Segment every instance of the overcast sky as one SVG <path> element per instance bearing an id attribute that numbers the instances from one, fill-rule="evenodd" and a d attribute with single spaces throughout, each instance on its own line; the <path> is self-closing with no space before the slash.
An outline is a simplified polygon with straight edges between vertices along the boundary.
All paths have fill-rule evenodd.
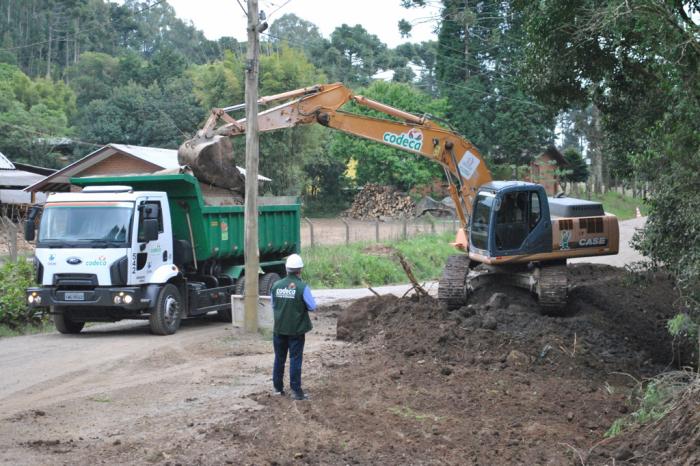
<path id="1" fill-rule="evenodd" d="M 292 13 L 317 25 L 324 37 L 329 37 L 333 30 L 344 23 L 350 25 L 361 24 L 369 33 L 377 35 L 382 41 L 392 48 L 406 41 L 419 42 L 436 39 L 433 29 L 435 25 L 434 17 L 439 14 L 439 2 L 427 2 L 430 6 L 408 9 L 402 8 L 400 0 L 289 0 L 259 0 L 259 8 L 267 13 L 269 24 L 286 13 Z M 198 29 L 202 30 L 207 38 L 213 40 L 223 36 L 231 36 L 242 41 L 246 41 L 246 19 L 241 8 L 235 0 L 166 0 L 174 8 L 178 17 L 184 20 L 191 20 Z M 414 24 L 412 35 L 409 39 L 402 39 L 398 31 L 398 23 L 399 19 L 405 19 Z M 239 0 L 243 6 L 247 5 L 247 0 Z"/>

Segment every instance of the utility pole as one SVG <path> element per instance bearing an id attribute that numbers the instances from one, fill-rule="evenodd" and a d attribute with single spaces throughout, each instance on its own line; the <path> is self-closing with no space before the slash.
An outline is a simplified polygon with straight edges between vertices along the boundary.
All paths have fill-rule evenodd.
<path id="1" fill-rule="evenodd" d="M 257 206 L 258 186 L 259 133 L 258 122 L 258 85 L 260 45 L 259 40 L 259 33 L 267 29 L 267 23 L 260 24 L 260 20 L 264 20 L 264 14 L 258 14 L 258 0 L 248 0 L 247 16 L 248 46 L 247 44 L 245 101 L 246 111 L 246 167 L 245 190 L 245 263 L 244 314 L 244 327 L 247 332 L 257 332 L 258 297 L 259 293 L 258 282 L 259 258 L 258 231 L 258 210 Z"/>

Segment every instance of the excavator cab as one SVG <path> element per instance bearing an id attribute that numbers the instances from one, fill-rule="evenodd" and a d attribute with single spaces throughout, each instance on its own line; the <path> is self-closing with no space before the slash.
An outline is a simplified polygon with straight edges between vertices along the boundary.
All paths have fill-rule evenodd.
<path id="1" fill-rule="evenodd" d="M 546 194 L 542 186 L 538 184 L 513 181 L 504 182 L 496 181 L 481 186 L 474 202 L 472 219 L 470 227 L 470 252 L 487 259 L 552 252 L 552 228 Z"/>

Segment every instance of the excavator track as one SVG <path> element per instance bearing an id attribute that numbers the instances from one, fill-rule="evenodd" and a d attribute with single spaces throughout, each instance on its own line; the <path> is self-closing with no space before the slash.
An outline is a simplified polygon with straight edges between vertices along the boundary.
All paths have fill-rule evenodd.
<path id="1" fill-rule="evenodd" d="M 470 259 L 468 255 L 464 254 L 449 256 L 439 283 L 438 292 L 438 302 L 444 307 L 449 310 L 453 310 L 465 306 L 467 297 L 465 282 L 470 269 Z"/>
<path id="2" fill-rule="evenodd" d="M 534 291 L 537 295 L 542 314 L 551 315 L 560 315 L 564 310 L 567 304 L 568 284 L 568 275 L 566 265 L 552 265 L 539 268 L 534 272 L 534 276 L 536 283 Z"/>

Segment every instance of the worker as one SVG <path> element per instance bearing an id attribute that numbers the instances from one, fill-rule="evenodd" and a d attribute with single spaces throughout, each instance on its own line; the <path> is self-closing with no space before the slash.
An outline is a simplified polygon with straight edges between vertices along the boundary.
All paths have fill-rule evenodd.
<path id="1" fill-rule="evenodd" d="M 288 352 L 290 357 L 290 383 L 293 400 L 304 400 L 308 399 L 301 386 L 301 377 L 303 353 L 306 333 L 312 329 L 312 324 L 308 312 L 316 310 L 316 304 L 309 287 L 301 278 L 301 273 L 304 266 L 302 259 L 298 254 L 291 254 L 286 261 L 287 276 L 274 284 L 271 293 L 274 316 L 273 343 L 275 354 L 273 373 L 274 394 L 279 395 L 284 395 L 283 377 Z"/>

